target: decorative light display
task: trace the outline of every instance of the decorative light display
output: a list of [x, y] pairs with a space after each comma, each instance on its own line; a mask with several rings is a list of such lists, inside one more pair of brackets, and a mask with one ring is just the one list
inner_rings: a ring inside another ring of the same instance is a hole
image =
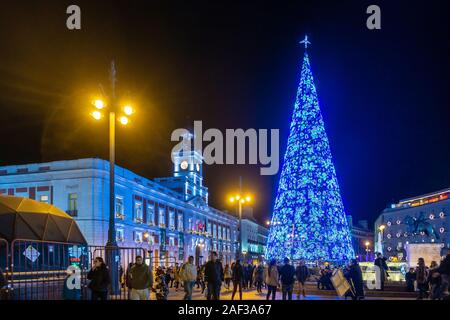
[[305, 51], [295, 106], [290, 127], [290, 131], [271, 222], [266, 251], [266, 258], [281, 260], [286, 257], [293, 259], [304, 259], [308, 261], [345, 261], [354, 257], [354, 252], [351, 242], [351, 235], [340, 193], [335, 170], [332, 160], [329, 143], [319, 105], [317, 93], [312, 74], [308, 55]]

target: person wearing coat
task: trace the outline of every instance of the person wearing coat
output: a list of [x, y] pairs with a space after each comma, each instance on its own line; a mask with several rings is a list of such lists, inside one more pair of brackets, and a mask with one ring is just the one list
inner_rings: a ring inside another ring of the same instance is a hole
[[355, 259], [351, 259], [350, 263], [346, 272], [346, 275], [349, 280], [353, 290], [352, 299], [355, 300], [360, 300], [364, 299], [365, 294], [364, 293], [364, 285], [362, 273], [361, 269], [357, 260]]
[[272, 296], [272, 300], [275, 300], [277, 288], [279, 285], [279, 274], [277, 264], [275, 259], [273, 259], [266, 268], [264, 273], [264, 277], [266, 285], [267, 285], [268, 289], [266, 297], [266, 300], [269, 300], [270, 296]]
[[108, 269], [105, 264], [102, 257], [96, 257], [94, 260], [94, 265], [87, 275], [87, 279], [90, 280], [88, 287], [91, 291], [91, 300], [107, 300], [108, 293], [108, 289], [111, 281]]
[[419, 295], [417, 299], [421, 300], [426, 297], [428, 290], [428, 275], [429, 273], [424, 260], [423, 258], [419, 258], [418, 261], [418, 265], [416, 268], [416, 277], [417, 287], [419, 290]]
[[218, 257], [217, 252], [213, 251], [211, 254], [211, 260], [205, 264], [205, 269], [204, 273], [205, 281], [207, 284], [207, 300], [220, 300], [220, 292], [222, 281], [224, 280], [224, 276], [222, 264], [217, 258]]
[[389, 274], [387, 273], [388, 267], [386, 262], [387, 258], [383, 257], [381, 253], [377, 253], [377, 257], [374, 262], [374, 265], [380, 268], [380, 275], [378, 280], [380, 284], [380, 290], [383, 291], [384, 289], [384, 284], [386, 280], [387, 277], [389, 277]]
[[302, 295], [303, 293], [303, 297], [306, 298], [306, 295], [305, 282], [309, 275], [309, 273], [308, 269], [303, 260], [301, 260], [299, 265], [296, 268], [296, 277], [299, 285], [298, 290], [297, 298], [299, 298], [301, 293]]
[[234, 265], [232, 270], [232, 274], [233, 290], [231, 300], [234, 300], [234, 297], [239, 286], [239, 296], [241, 301], [242, 299], [242, 288], [244, 280], [244, 271], [243, 267], [240, 263], [240, 262], [239, 258]]

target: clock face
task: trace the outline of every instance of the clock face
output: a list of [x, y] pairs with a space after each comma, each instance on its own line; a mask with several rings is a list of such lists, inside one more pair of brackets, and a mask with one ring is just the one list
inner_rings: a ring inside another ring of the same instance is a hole
[[186, 170], [188, 167], [188, 163], [185, 159], [184, 161], [182, 161], [180, 165], [181, 169]]
[[200, 169], [200, 165], [198, 164], [196, 164], [196, 169], [199, 173]]

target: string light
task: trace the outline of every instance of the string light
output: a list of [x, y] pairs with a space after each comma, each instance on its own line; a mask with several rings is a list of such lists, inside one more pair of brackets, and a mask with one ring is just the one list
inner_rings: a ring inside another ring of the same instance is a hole
[[354, 251], [352, 246], [350, 229], [346, 218], [331, 154], [330, 148], [318, 102], [318, 97], [311, 70], [308, 54], [305, 52], [296, 102], [290, 127], [290, 131], [275, 203], [273, 213], [275, 223], [271, 224], [265, 256], [269, 259], [281, 260], [286, 257], [311, 261], [321, 260], [330, 261], [344, 261], [354, 257]]

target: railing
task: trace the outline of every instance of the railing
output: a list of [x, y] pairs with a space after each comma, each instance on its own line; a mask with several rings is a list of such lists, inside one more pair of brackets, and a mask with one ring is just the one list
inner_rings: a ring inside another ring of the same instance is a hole
[[[19, 239], [15, 240], [9, 245], [6, 240], [0, 238], [0, 265], [8, 284], [7, 289], [1, 292], [0, 299], [29, 300], [59, 300], [67, 298], [67, 290], [76, 290], [76, 299], [90, 299], [91, 295], [88, 286], [87, 274], [91, 268], [93, 260], [97, 257], [101, 257], [108, 262], [106, 248], [68, 243]], [[124, 248], [118, 247], [118, 254], [118, 283], [116, 292], [109, 292], [109, 299], [129, 299], [129, 289], [126, 284], [126, 277], [131, 263], [135, 262], [136, 256], [142, 256], [149, 264], [153, 265], [152, 258], [144, 248]], [[68, 288], [69, 278], [75, 275], [67, 272], [70, 265], [72, 269], [77, 270], [79, 288], [72, 289]], [[71, 299], [75, 295], [70, 295]]]

